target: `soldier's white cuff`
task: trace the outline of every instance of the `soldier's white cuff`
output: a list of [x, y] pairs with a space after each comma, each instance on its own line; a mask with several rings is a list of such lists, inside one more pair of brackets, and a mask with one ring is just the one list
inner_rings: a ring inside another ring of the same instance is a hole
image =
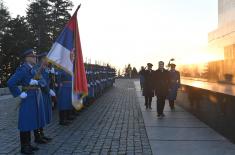
[[20, 98], [23, 99], [27, 97], [27, 93], [26, 92], [22, 92], [20, 95]]

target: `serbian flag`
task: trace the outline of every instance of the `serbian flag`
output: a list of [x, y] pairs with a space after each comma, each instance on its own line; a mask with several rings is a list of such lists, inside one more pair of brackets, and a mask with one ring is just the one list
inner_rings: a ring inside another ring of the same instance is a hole
[[86, 96], [88, 94], [88, 90], [86, 74], [84, 65], [80, 38], [77, 19], [77, 12], [81, 5], [80, 4], [71, 18], [68, 22], [63, 30], [53, 45], [47, 56], [48, 61], [56, 65], [67, 72], [72, 75], [72, 95], [71, 93], [72, 101], [72, 105], [78, 110], [82, 108], [83, 106], [82, 102], [82, 98]]

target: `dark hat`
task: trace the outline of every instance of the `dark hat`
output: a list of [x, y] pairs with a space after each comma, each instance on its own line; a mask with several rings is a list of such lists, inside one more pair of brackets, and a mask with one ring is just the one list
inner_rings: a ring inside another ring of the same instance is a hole
[[25, 51], [24, 51], [21, 56], [24, 58], [28, 56], [35, 56], [36, 58], [36, 52], [35, 54], [34, 49], [29, 49]]
[[176, 65], [172, 63], [171, 62], [170, 67], [176, 67]]
[[147, 63], [147, 66], [153, 66], [153, 64], [151, 63]]
[[43, 57], [46, 57], [48, 53], [47, 52], [43, 52], [37, 55], [39, 59]]

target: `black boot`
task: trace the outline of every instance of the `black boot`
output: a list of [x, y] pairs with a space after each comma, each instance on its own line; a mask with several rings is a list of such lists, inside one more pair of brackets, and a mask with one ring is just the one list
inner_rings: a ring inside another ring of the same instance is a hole
[[66, 113], [63, 109], [62, 111], [59, 111], [59, 124], [63, 126], [65, 126], [69, 125], [69, 123], [66, 119]]
[[147, 110], [148, 108], [148, 99], [145, 95], [145, 106]]
[[151, 105], [152, 103], [152, 97], [149, 98], [148, 106], [149, 104], [149, 109], [152, 109]]
[[145, 105], [145, 109], [148, 109], [148, 105], [146, 103]]
[[72, 115], [72, 110], [66, 110], [66, 119], [70, 121], [74, 120], [75, 118], [76, 117]]
[[57, 99], [54, 95], [54, 97], [51, 97], [53, 103], [52, 110], [55, 110], [56, 109], [58, 104], [57, 103]]
[[149, 105], [148, 108], [151, 109], [152, 109], [151, 105], [151, 101], [148, 105]]
[[32, 151], [38, 151], [40, 149], [36, 146], [30, 145]]
[[169, 102], [171, 110], [174, 111], [175, 109], [174, 104], [174, 100], [170, 100]]
[[36, 130], [34, 130], [34, 134], [35, 140], [34, 139], [35, 143], [40, 144], [44, 144], [49, 143], [44, 139], [43, 139], [40, 133], [40, 130], [38, 129]]
[[79, 112], [75, 109], [72, 110], [72, 114], [75, 118], [76, 117], [79, 115]]
[[42, 138], [43, 139], [47, 141], [48, 142], [49, 142], [53, 139], [52, 138], [45, 136], [44, 133], [43, 128], [40, 128], [40, 134]]
[[30, 132], [20, 132], [20, 137], [21, 149], [21, 153], [24, 154], [34, 154], [32, 147], [31, 149], [30, 140]]
[[21, 153], [24, 154], [30, 155], [34, 154], [34, 153], [30, 145], [25, 145], [21, 146]]

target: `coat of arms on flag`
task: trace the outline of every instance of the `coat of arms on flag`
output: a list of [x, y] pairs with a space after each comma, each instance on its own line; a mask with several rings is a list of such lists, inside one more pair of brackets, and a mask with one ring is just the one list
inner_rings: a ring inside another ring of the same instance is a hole
[[80, 38], [77, 19], [77, 12], [81, 5], [80, 4], [71, 18], [68, 22], [65, 27], [56, 40], [53, 45], [47, 56], [48, 60], [49, 61], [67, 72], [72, 75], [72, 95], [71, 93], [72, 100], [72, 104], [77, 111], [83, 107], [82, 100], [82, 98], [88, 94], [88, 90], [86, 74], [84, 65]]

